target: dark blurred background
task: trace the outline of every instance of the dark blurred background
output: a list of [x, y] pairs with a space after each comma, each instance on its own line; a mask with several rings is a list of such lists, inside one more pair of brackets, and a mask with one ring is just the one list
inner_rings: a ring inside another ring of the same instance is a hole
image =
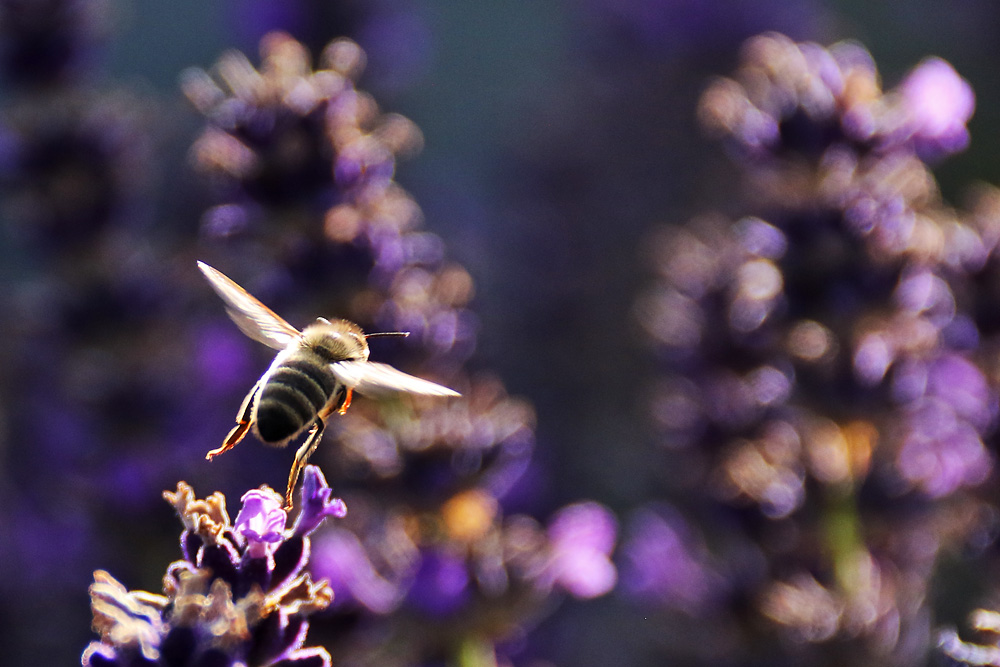
[[[272, 29], [286, 30], [316, 53], [332, 38], [345, 35], [358, 42], [369, 57], [357, 87], [372, 94], [382, 109], [411, 118], [424, 134], [423, 151], [397, 165], [396, 179], [423, 208], [426, 229], [443, 238], [449, 255], [467, 269], [477, 284], [472, 308], [481, 322], [474, 366], [492, 371], [537, 409], [535, 456], [548, 482], [532, 507], [542, 513], [584, 497], [602, 502], [622, 516], [654, 495], [655, 447], [647, 416], [647, 391], [653, 375], [649, 350], [633, 319], [634, 302], [652, 272], [644, 245], [655, 226], [682, 222], [698, 212], [731, 206], [737, 174], [718, 145], [703, 139], [694, 118], [698, 99], [709, 78], [732, 72], [742, 40], [768, 29], [824, 44], [843, 39], [857, 39], [873, 53], [887, 89], [927, 54], [943, 57], [970, 82], [977, 96], [969, 149], [935, 168], [945, 199], [958, 203], [975, 181], [1000, 182], [998, 41], [1000, 6], [987, 0], [868, 2], [807, 0], [604, 0], [459, 3], [428, 0], [250, 0], [88, 3], [81, 1], [55, 5], [92, 6], [94, 22], [74, 86], [128, 106], [144, 138], [116, 137], [135, 153], [135, 199], [129, 203], [130, 249], [117, 254], [133, 273], [188, 287], [187, 294], [157, 294], [155, 283], [139, 294], [80, 301], [107, 305], [104, 314], [86, 306], [67, 327], [86, 340], [103, 339], [115, 362], [96, 356], [76, 383], [87, 387], [107, 364], [145, 355], [137, 346], [184, 345], [186, 339], [131, 338], [106, 329], [101, 317], [117, 318], [118, 299], [149, 298], [146, 322], [161, 323], [164, 338], [177, 331], [177, 314], [221, 312], [183, 251], [210, 200], [190, 166], [188, 149], [204, 123], [179, 92], [178, 77], [186, 67], [210, 67], [225, 49], [241, 49], [255, 62], [259, 38]], [[186, 478], [203, 494], [218, 488], [233, 497], [265, 481], [281, 489], [286, 459], [252, 446], [211, 466], [229, 466], [217, 485], [203, 455], [230, 427], [229, 417], [209, 423], [189, 414], [198, 437], [175, 438], [184, 424], [161, 424], [162, 437], [142, 442], [142, 455], [110, 450], [78, 425], [98, 415], [83, 405], [76, 414], [54, 414], [45, 401], [45, 386], [60, 374], [61, 361], [24, 334], [46, 317], [46, 304], [67, 297], [38, 275], [61, 269], [25, 250], [24, 229], [4, 219], [0, 253], [5, 341], [0, 357], [4, 401], [0, 421], [0, 665], [73, 664], [91, 636], [87, 589], [93, 569], [108, 568], [130, 587], [157, 590], [163, 566], [175, 557], [177, 523], [159, 493]], [[534, 629], [543, 655], [558, 665], [659, 664], [656, 651], [672, 641], [662, 626], [643, 628], [643, 616], [614, 594], [592, 602], [567, 601]], [[187, 377], [157, 389], [165, 395], [122, 395], [120, 405], [148, 424], [170, 392], [203, 391]], [[32, 91], [21, 83], [0, 87], [0, 105], [30, 115]], [[116, 484], [124, 505], [112, 516], [98, 515], [95, 485]], [[242, 458], [260, 455], [275, 463], [270, 479], [239, 475]], [[33, 3], [4, 1], [0, 37], [9, 45], [17, 13]], [[233, 383], [216, 412], [234, 414], [242, 391]], [[253, 348], [245, 374], [251, 376], [267, 365], [267, 352]], [[0, 137], [0, 168], [10, 177], [9, 136]], [[954, 623], [974, 604], [956, 595]], [[63, 448], [32, 442], [33, 436], [74, 443]], [[111, 476], [91, 473], [110, 462], [121, 467]], [[26, 185], [17, 182], [5, 191], [10, 203]], [[24, 385], [26, 372], [39, 386]]]

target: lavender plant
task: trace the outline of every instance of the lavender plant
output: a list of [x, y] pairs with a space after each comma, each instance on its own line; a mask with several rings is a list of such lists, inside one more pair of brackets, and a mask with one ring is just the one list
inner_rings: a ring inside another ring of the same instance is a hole
[[859, 44], [846, 42], [825, 48], [771, 33], [748, 41], [736, 76], [712, 82], [702, 97], [698, 116], [709, 134], [722, 141], [743, 170], [745, 209], [736, 218], [711, 213], [659, 233], [653, 244], [658, 283], [637, 303], [638, 313], [664, 367], [651, 407], [670, 462], [669, 496], [677, 502], [645, 508], [630, 522], [623, 573], [625, 589], [650, 605], [706, 621], [721, 640], [707, 647], [686, 647], [704, 659], [831, 664], [913, 664], [924, 659], [931, 642], [931, 584], [943, 553], [980, 544], [992, 528], [990, 508], [974, 493], [993, 467], [985, 441], [993, 433], [997, 412], [997, 385], [973, 306], [973, 286], [992, 254], [998, 230], [996, 217], [955, 211], [943, 203], [928, 165], [966, 146], [974, 99], [970, 86], [943, 60], [925, 59], [894, 89], [883, 92], [874, 61]]
[[341, 527], [316, 534], [311, 570], [329, 580], [336, 594], [331, 612], [313, 629], [343, 660], [408, 665], [444, 658], [493, 665], [496, 641], [516, 635], [548, 608], [557, 589], [585, 598], [604, 594], [617, 577], [610, 558], [616, 528], [609, 512], [593, 502], [564, 507], [545, 528], [536, 519], [504, 510], [529, 462], [533, 444], [533, 411], [526, 402], [509, 397], [499, 379], [464, 369], [476, 346], [476, 320], [469, 307], [474, 289], [467, 271], [447, 257], [440, 238], [419, 229], [420, 209], [393, 180], [396, 156], [420, 145], [420, 134], [409, 120], [381, 113], [372, 100], [353, 86], [364, 56], [354, 43], [340, 39], [326, 47], [314, 71], [305, 47], [287, 35], [273, 32], [261, 41], [262, 63], [258, 70], [243, 54], [226, 53], [211, 73], [193, 69], [184, 75], [184, 91], [209, 122], [191, 151], [195, 165], [213, 180], [219, 203], [203, 217], [202, 231], [219, 267], [253, 260], [254, 277], [238, 281], [278, 311], [334, 314], [357, 322], [367, 331], [408, 331], [411, 336], [374, 349], [372, 357], [462, 391], [463, 401], [359, 400], [329, 427], [333, 434], [313, 458], [342, 484], [353, 513]]
[[183, 558], [168, 566], [162, 595], [128, 590], [105, 571], [95, 571], [95, 582], [90, 589], [94, 626], [102, 638], [85, 649], [82, 661], [84, 667], [154, 665], [231, 665], [292, 667], [330, 667], [330, 654], [321, 647], [302, 648], [308, 634], [308, 617], [328, 607], [333, 594], [326, 581], [314, 581], [304, 569], [310, 557], [310, 534], [329, 516], [341, 518], [347, 513], [342, 500], [334, 497], [322, 474], [314, 465], [305, 468], [299, 513], [293, 526], [286, 529], [287, 516], [281, 496], [266, 485], [243, 494], [241, 511], [231, 523], [223, 494], [217, 492], [202, 500], [196, 500], [192, 486], [180, 481], [175, 492], [164, 492], [164, 498], [174, 507], [184, 526], [180, 541]]

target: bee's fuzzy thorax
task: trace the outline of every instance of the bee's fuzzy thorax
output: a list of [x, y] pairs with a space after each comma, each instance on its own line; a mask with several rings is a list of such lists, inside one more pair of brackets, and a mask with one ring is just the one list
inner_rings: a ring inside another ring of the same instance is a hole
[[348, 360], [359, 360], [366, 361], [369, 356], [369, 349], [362, 329], [352, 322], [339, 319], [331, 321], [320, 319], [305, 328], [302, 333], [300, 343], [302, 347], [306, 347], [330, 362]]

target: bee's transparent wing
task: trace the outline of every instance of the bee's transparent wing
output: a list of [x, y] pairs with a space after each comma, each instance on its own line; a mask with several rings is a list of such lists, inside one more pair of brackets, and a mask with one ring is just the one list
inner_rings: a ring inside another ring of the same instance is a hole
[[364, 395], [377, 398], [395, 393], [408, 393], [432, 396], [459, 396], [459, 393], [439, 384], [410, 375], [386, 364], [372, 362], [347, 360], [331, 364], [332, 371], [336, 378], [345, 385]]
[[208, 280], [213, 289], [225, 302], [228, 314], [244, 334], [253, 339], [275, 349], [285, 349], [289, 344], [300, 336], [300, 332], [293, 327], [233, 281], [217, 270], [199, 260], [198, 266]]

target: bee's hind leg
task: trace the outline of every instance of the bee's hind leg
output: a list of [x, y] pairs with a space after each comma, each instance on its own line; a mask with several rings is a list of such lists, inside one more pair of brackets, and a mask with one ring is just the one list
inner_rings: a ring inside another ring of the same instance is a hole
[[325, 421], [332, 413], [344, 414], [351, 402], [352, 392], [351, 388], [344, 388], [343, 393], [337, 398], [320, 411], [302, 446], [297, 450], [290, 473], [285, 498], [285, 510], [291, 510], [293, 505], [292, 497], [299, 475], [318, 445], [325, 428]]
[[238, 414], [237, 420], [237, 424], [230, 432], [221, 446], [206, 453], [206, 459], [210, 460], [232, 448], [241, 441], [249, 430], [252, 424], [252, 417], [254, 409], [260, 389], [259, 381], [246, 396]]
[[315, 422], [309, 432], [305, 441], [296, 453], [289, 477], [285, 497], [285, 510], [291, 510], [293, 506], [293, 502], [292, 497], [299, 475], [318, 445], [324, 430], [325, 424], [322, 417], [317, 417]]

